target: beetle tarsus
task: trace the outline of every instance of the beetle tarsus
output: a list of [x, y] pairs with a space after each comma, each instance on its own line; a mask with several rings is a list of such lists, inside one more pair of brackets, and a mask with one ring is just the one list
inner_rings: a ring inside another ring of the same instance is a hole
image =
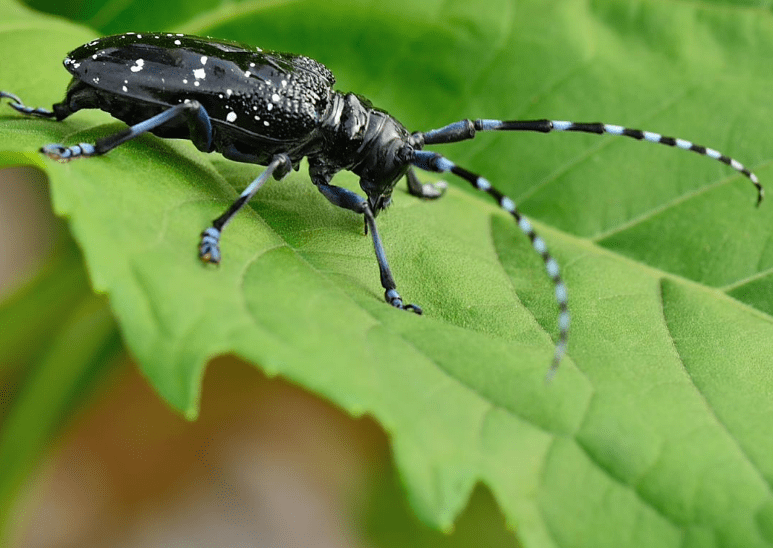
[[76, 158], [95, 155], [96, 151], [94, 145], [87, 143], [81, 143], [68, 147], [61, 144], [53, 143], [41, 147], [39, 151], [54, 160], [61, 162], [67, 162]]
[[213, 227], [211, 227], [202, 232], [201, 237], [201, 241], [199, 247], [199, 257], [202, 262], [206, 264], [212, 264], [219, 265], [221, 258], [221, 254], [219, 246], [220, 231]]
[[402, 299], [398, 292], [394, 289], [388, 289], [385, 293], [385, 299], [388, 303], [394, 307], [402, 310], [411, 311], [418, 315], [420, 315], [424, 312], [420, 306], [413, 304], [404, 304]]

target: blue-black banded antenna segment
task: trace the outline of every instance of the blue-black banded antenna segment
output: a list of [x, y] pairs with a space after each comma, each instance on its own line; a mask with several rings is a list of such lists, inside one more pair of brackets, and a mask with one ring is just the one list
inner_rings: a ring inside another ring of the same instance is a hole
[[764, 190], [756, 175], [738, 161], [716, 150], [683, 139], [665, 136], [657, 133], [624, 127], [617, 125], [601, 123], [586, 123], [545, 119], [520, 121], [508, 121], [489, 119], [470, 120], [466, 119], [422, 134], [425, 145], [457, 142], [474, 138], [477, 131], [524, 131], [546, 133], [557, 131], [582, 132], [586, 133], [618, 135], [688, 150], [724, 163], [745, 176], [753, 183], [757, 191], [757, 206], [764, 199]]
[[555, 296], [559, 310], [558, 322], [559, 332], [557, 341], [555, 346], [554, 357], [546, 377], [548, 381], [554, 376], [559, 364], [566, 352], [570, 319], [568, 307], [568, 295], [566, 287], [561, 277], [558, 264], [548, 251], [546, 243], [534, 230], [529, 220], [519, 212], [514, 201], [493, 187], [488, 180], [461, 167], [439, 154], [432, 151], [415, 151], [411, 163], [417, 167], [427, 171], [443, 173], [450, 172], [469, 182], [473, 187], [490, 195], [496, 200], [500, 207], [513, 216], [522, 232], [528, 237], [533, 247], [542, 258], [549, 276], [554, 284]]

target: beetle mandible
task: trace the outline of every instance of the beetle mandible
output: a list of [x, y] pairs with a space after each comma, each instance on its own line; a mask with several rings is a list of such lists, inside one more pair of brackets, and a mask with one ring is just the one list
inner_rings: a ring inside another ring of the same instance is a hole
[[[431, 131], [410, 133], [398, 120], [357, 94], [334, 91], [335, 76], [322, 64], [302, 55], [275, 52], [227, 41], [170, 33], [128, 33], [96, 39], [72, 51], [64, 60], [64, 66], [73, 76], [64, 100], [49, 109], [27, 107], [14, 93], [0, 91], [0, 98], [11, 99], [10, 106], [23, 114], [61, 121], [80, 109], [101, 108], [130, 127], [92, 143], [43, 145], [41, 152], [58, 161], [102, 154], [148, 131], [160, 137], [189, 139], [201, 152], [219, 152], [230, 160], [268, 166], [201, 235], [199, 257], [206, 263], [220, 263], [220, 237], [225, 226], [271, 176], [280, 179], [307, 157], [311, 181], [332, 204], [362, 215], [372, 239], [386, 301], [394, 307], [422, 314], [420, 306], [405, 303], [397, 290], [374, 219], [389, 204], [398, 179], [406, 177], [410, 195], [433, 199], [443, 195], [444, 183], [421, 184], [413, 168], [456, 175], [493, 197], [502, 209], [511, 214], [543, 261], [556, 292], [559, 332], [548, 377], [552, 376], [566, 351], [570, 319], [567, 292], [556, 261], [512, 200], [494, 188], [488, 180], [459, 166], [437, 153], [423, 150], [425, 146], [473, 139], [478, 131], [568, 131], [620, 135], [690, 150], [723, 162], [748, 177], [757, 189], [757, 205], [765, 195], [757, 177], [739, 162], [715, 150], [684, 140], [610, 124], [547, 120], [507, 121], [490, 119], [462, 120]], [[360, 177], [360, 186], [368, 198], [330, 183], [335, 173], [347, 169]]]

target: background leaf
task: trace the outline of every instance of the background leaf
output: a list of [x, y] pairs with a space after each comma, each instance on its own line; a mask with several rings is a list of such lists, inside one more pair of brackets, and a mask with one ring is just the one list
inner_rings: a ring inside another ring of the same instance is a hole
[[[525, 546], [760, 546], [773, 544], [770, 450], [771, 410], [770, 206], [755, 210], [752, 184], [716, 161], [628, 140], [576, 135], [487, 135], [442, 151], [505, 190], [534, 218], [560, 263], [570, 291], [573, 327], [569, 356], [552, 385], [542, 382], [552, 350], [556, 310], [540, 261], [508, 218], [470, 190], [453, 188], [439, 202], [423, 203], [398, 192], [390, 213], [379, 219], [399, 288], [406, 298], [425, 307], [424, 318], [393, 310], [382, 302], [372, 253], [360, 220], [325, 203], [310, 184], [304, 170], [267, 187], [226, 232], [220, 269], [201, 268], [195, 257], [196, 236], [259, 171], [199, 153], [188, 144], [143, 137], [99, 159], [48, 166], [55, 208], [68, 219], [96, 290], [107, 294], [128, 346], [158, 393], [191, 418], [196, 414], [203, 367], [212, 356], [230, 352], [326, 397], [353, 415], [370, 414], [387, 430], [411, 505], [422, 519], [447, 530], [477, 481], [487, 484]], [[154, 27], [231, 38], [309, 55], [326, 63], [339, 78], [338, 89], [361, 92], [414, 129], [429, 129], [465, 117], [599, 119], [695, 140], [738, 158], [769, 182], [772, 133], [760, 120], [771, 119], [769, 60], [773, 51], [772, 17], [766, 4], [620, 1], [534, 2], [255, 3], [192, 7], [187, 20], [97, 17], [134, 11], [109, 4], [83, 6], [77, 18], [110, 32]], [[6, 0], [8, 20], [0, 26], [0, 83], [32, 104], [46, 106], [60, 99], [68, 78], [59, 63], [66, 52], [98, 33], [30, 14]], [[91, 141], [122, 127], [101, 113], [79, 113], [61, 124], [22, 118], [7, 110], [0, 117], [0, 146], [11, 153], [30, 152], [46, 141]], [[356, 189], [356, 178], [343, 173], [336, 182]], [[35, 49], [34, 70], [29, 59], [30, 43], [57, 45]]]

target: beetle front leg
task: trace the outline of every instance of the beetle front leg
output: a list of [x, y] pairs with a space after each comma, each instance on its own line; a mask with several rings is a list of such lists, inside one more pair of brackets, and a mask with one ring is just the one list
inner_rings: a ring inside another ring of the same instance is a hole
[[445, 181], [439, 181], [435, 183], [422, 183], [416, 174], [414, 169], [411, 166], [406, 173], [406, 177], [409, 194], [418, 197], [428, 199], [437, 199], [443, 195], [448, 185]]
[[328, 184], [318, 183], [317, 188], [332, 204], [364, 215], [366, 225], [371, 235], [380, 272], [380, 278], [382, 286], [385, 290], [385, 300], [391, 305], [400, 309], [413, 311], [417, 314], [422, 314], [422, 309], [416, 304], [404, 304], [402, 298], [396, 289], [396, 285], [390, 269], [379, 233], [376, 226], [375, 217], [366, 199], [347, 189]]

